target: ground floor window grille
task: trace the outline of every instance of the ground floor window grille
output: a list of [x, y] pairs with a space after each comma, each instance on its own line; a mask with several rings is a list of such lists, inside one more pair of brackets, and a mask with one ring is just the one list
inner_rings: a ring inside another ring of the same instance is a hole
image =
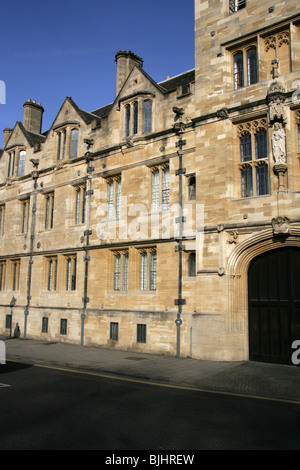
[[48, 317], [43, 317], [42, 320], [42, 333], [48, 333]]
[[12, 327], [12, 316], [13, 315], [10, 314], [6, 315], [5, 328], [7, 329], [11, 329]]
[[140, 343], [146, 343], [146, 337], [147, 325], [145, 324], [137, 324], [137, 342]]
[[118, 341], [119, 337], [119, 323], [117, 322], [111, 322], [110, 325], [110, 340], [117, 341]]
[[66, 335], [67, 333], [67, 319], [61, 319], [60, 324], [60, 334], [62, 335]]

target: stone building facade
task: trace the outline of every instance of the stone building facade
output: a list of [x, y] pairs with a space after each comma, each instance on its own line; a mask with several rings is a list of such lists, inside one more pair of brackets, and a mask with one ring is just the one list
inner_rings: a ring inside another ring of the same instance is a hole
[[22, 336], [51, 341], [65, 341], [87, 345], [213, 360], [255, 360], [290, 363], [293, 341], [300, 339], [300, 296], [297, 275], [300, 265], [300, 37], [300, 10], [296, 1], [218, 0], [195, 0], [195, 68], [157, 84], [144, 70], [143, 60], [131, 51], [119, 51], [116, 55], [116, 97], [114, 102], [90, 112], [80, 109], [70, 96], [66, 98], [49, 130], [42, 132], [43, 106], [31, 100], [25, 101], [23, 122], [16, 122], [14, 129], [5, 129], [0, 161], [0, 334], [12, 335], [18, 323]]

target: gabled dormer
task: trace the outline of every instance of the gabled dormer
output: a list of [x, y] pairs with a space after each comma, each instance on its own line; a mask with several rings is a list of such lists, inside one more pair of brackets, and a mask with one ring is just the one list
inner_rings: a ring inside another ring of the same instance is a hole
[[42, 129], [42, 118], [44, 110], [40, 103], [30, 99], [23, 104], [24, 110], [23, 123], [17, 121], [13, 129], [4, 128], [3, 148], [1, 158], [1, 166], [2, 180], [21, 177], [31, 172], [33, 168], [32, 163], [28, 162], [30, 158], [33, 158], [33, 154], [39, 151], [46, 137], [41, 133]]
[[1, 158], [2, 162], [2, 169], [4, 178], [14, 178], [21, 177], [31, 172], [33, 168], [31, 163], [29, 163], [29, 158], [33, 156], [33, 154], [39, 150], [41, 143], [45, 140], [44, 136], [27, 130], [21, 122], [17, 122], [14, 129], [4, 129], [4, 146], [3, 153]]
[[[117, 72], [117, 94], [114, 105], [111, 109], [119, 112], [120, 141], [126, 141], [130, 143], [141, 138], [145, 138], [150, 134], [158, 132], [171, 126], [173, 117], [172, 107], [176, 105], [179, 99], [182, 105], [182, 100], [187, 99], [194, 92], [195, 71], [193, 70], [159, 83], [152, 79], [143, 69], [143, 60], [132, 52], [120, 51], [116, 54]], [[187, 104], [186, 100], [183, 105]]]
[[83, 149], [83, 141], [88, 131], [92, 131], [100, 127], [101, 127], [101, 118], [95, 114], [87, 112], [79, 108], [71, 97], [66, 97], [48, 133], [47, 140], [47, 145], [51, 147], [54, 150], [50, 153], [55, 156], [56, 161], [74, 159], [83, 155], [86, 145]]
[[143, 60], [132, 52], [121, 51], [116, 54], [117, 70], [117, 95], [114, 105], [114, 109], [119, 112], [120, 130], [120, 141], [127, 140], [155, 132], [156, 128], [156, 105], [158, 100], [163, 98], [163, 91], [160, 87], [143, 69]]

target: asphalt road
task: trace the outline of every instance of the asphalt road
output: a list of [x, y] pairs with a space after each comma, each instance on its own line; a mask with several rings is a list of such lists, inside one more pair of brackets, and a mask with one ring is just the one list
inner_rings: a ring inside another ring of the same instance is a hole
[[99, 375], [9, 362], [0, 366], [0, 450], [102, 450], [101, 459], [116, 457], [118, 451], [126, 451], [128, 455], [136, 455], [142, 450], [160, 453], [185, 451], [191, 453], [202, 450], [300, 450], [300, 405], [273, 400], [240, 397], [150, 384], [142, 381], [133, 382], [123, 379], [105, 378]]

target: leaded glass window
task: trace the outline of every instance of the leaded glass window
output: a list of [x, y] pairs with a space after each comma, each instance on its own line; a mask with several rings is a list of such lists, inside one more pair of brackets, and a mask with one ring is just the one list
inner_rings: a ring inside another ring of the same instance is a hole
[[240, 124], [239, 126], [240, 138], [240, 159], [241, 181], [241, 196], [244, 197], [260, 196], [269, 194], [269, 172], [268, 159], [267, 136], [267, 126], [266, 119], [262, 119]]
[[71, 152], [70, 157], [73, 158], [78, 156], [78, 141], [79, 133], [78, 129], [72, 129], [71, 134]]
[[147, 252], [141, 252], [140, 257], [140, 290], [144, 290], [143, 291], [147, 290]]
[[20, 151], [19, 158], [18, 175], [20, 176], [25, 174], [25, 165], [26, 155], [26, 151]]
[[152, 101], [148, 100], [147, 100], [145, 101], [144, 102], [144, 133], [151, 133], [152, 131]]

